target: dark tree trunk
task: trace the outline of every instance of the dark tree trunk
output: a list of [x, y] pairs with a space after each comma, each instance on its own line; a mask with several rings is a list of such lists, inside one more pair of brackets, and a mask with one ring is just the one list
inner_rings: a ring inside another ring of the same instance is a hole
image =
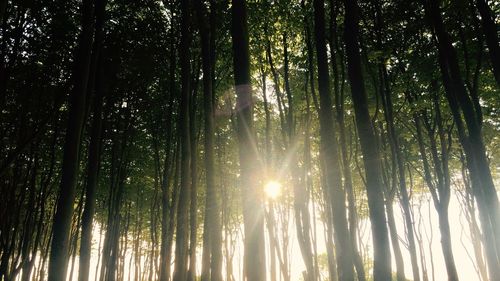
[[79, 270], [79, 281], [86, 281], [89, 279], [89, 275], [91, 251], [93, 215], [94, 215], [97, 180], [99, 169], [101, 147], [102, 117], [102, 88], [98, 90], [94, 105], [93, 116], [94, 119], [91, 131], [91, 137], [88, 156], [88, 167], [85, 202], [82, 218], [82, 234], [80, 247]]
[[284, 143], [286, 147], [287, 140], [286, 133], [285, 127], [286, 129], [286, 118], [284, 112], [284, 106], [282, 102], [283, 98], [283, 94], [280, 87], [280, 81], [278, 72], [274, 64], [271, 45], [271, 41], [269, 37], [267, 28], [267, 22], [264, 31], [266, 38], [266, 55], [269, 62], [269, 66], [272, 74], [277, 102], [280, 122], [281, 126], [281, 134], [283, 139], [283, 143]]
[[306, 266], [306, 280], [311, 281], [317, 280], [311, 239], [310, 235], [311, 231], [310, 216], [308, 205], [309, 197], [308, 192], [303, 186], [303, 181], [299, 170], [297, 153], [296, 149], [298, 140], [295, 130], [294, 115], [294, 107], [292, 93], [290, 88], [289, 73], [288, 36], [284, 31], [283, 37], [284, 59], [284, 73], [285, 91], [288, 102], [288, 109], [286, 119], [286, 128], [282, 128], [286, 133], [288, 137], [287, 159], [289, 159], [289, 170], [293, 185], [295, 222], [298, 242], [304, 262]]
[[[451, 39], [443, 22], [438, 0], [424, 0], [426, 16], [437, 39], [437, 43], [439, 63], [446, 95], [458, 132], [460, 142], [466, 155], [468, 168], [472, 182], [472, 186], [479, 210], [481, 225], [485, 239], [485, 248], [490, 276], [493, 280], [500, 279], [500, 224], [500, 211], [498, 198], [493, 181], [486, 153], [486, 149], [483, 142], [481, 129], [482, 113], [475, 108], [462, 78], [456, 51], [452, 44]], [[467, 129], [466, 133], [463, 119]]]
[[89, 277], [91, 250], [93, 217], [94, 215], [97, 180], [100, 162], [102, 136], [102, 114], [104, 90], [104, 75], [101, 50], [103, 32], [104, 14], [107, 0], [99, 0], [96, 4], [96, 23], [95, 40], [93, 48], [91, 67], [90, 74], [95, 76], [95, 78], [89, 77], [88, 97], [94, 93], [94, 83], [90, 81], [96, 78], [95, 94], [93, 106], [93, 121], [88, 152], [88, 163], [87, 180], [85, 190], [85, 203], [82, 218], [82, 230], [80, 246], [79, 269], [79, 281], [87, 281]]
[[117, 120], [116, 132], [113, 141], [111, 170], [110, 177], [110, 185], [107, 225], [102, 254], [101, 280], [108, 281], [115, 281], [117, 273], [117, 264], [119, 256], [119, 243], [121, 223], [121, 208], [128, 166], [128, 141], [130, 133], [131, 113], [130, 108], [126, 108], [122, 114], [125, 116], [124, 120]]
[[[435, 130], [428, 120], [426, 115], [420, 116], [414, 113], [414, 120], [416, 128], [417, 140], [420, 154], [422, 159], [424, 171], [424, 178], [432, 197], [434, 205], [438, 214], [442, 249], [449, 281], [456, 281], [459, 279], [454, 259], [448, 215], [448, 208], [450, 197], [450, 178], [448, 166], [448, 140], [446, 139], [442, 121], [437, 90], [437, 85], [432, 85], [431, 89], [434, 91], [433, 99], [435, 116], [435, 125], [438, 129], [438, 134], [441, 150], [441, 157], [438, 156], [438, 150], [434, 132]], [[424, 143], [422, 131], [422, 118], [426, 126], [428, 132], [430, 143], [429, 147], [432, 157], [433, 169], [431, 169], [430, 161], [428, 160], [426, 150], [426, 144]], [[431, 171], [434, 170], [434, 178]]]
[[[197, 162], [197, 132], [195, 119], [196, 119], [197, 98], [198, 90], [197, 86], [199, 79], [196, 78], [196, 83], [193, 83], [193, 93], [190, 100], [190, 114], [189, 118], [190, 128], [191, 161], [190, 165], [191, 169], [191, 185], [190, 204], [189, 213], [190, 217], [189, 219], [190, 227], [189, 258], [188, 281], [194, 281], [196, 277], [196, 256], [198, 224], [197, 213], [198, 208], [197, 195], [198, 184], [197, 179], [198, 175]], [[197, 75], [195, 73], [195, 77], [199, 77], [199, 70]]]
[[[214, 143], [213, 139], [214, 135], [214, 121], [212, 73], [213, 64], [211, 58], [212, 51], [210, 41], [213, 35], [211, 25], [215, 23], [207, 20], [205, 4], [203, 0], [197, 0], [198, 15], [201, 40], [202, 56], [203, 84], [204, 106], [204, 146], [205, 158], [206, 180], [206, 190], [205, 215], [203, 239], [203, 255], [204, 259], [202, 265], [202, 281], [222, 281], [222, 232], [221, 225], [219, 201], [217, 197], [217, 192], [215, 184], [215, 178]], [[209, 261], [204, 260], [206, 255]], [[216, 9], [212, 5], [211, 9]]]
[[[333, 85], [335, 102], [336, 120], [339, 126], [339, 142], [341, 149], [342, 170], [344, 179], [344, 188], [347, 194], [348, 208], [348, 217], [349, 229], [353, 251], [353, 260], [357, 275], [359, 281], [366, 281], [366, 276], [362, 259], [359, 250], [357, 241], [358, 237], [357, 233], [358, 223], [356, 205], [350, 165], [348, 157], [348, 153], [346, 135], [346, 127], [344, 117], [344, 108], [345, 62], [342, 49], [338, 41], [338, 26], [336, 17], [339, 13], [339, 1], [334, 0], [330, 0], [330, 49], [332, 64], [334, 87]], [[336, 53], [340, 59], [338, 62]], [[339, 69], [338, 64], [340, 67], [340, 72]]]
[[166, 154], [164, 164], [162, 188], [162, 214], [161, 221], [162, 229], [161, 233], [160, 266], [159, 281], [168, 281], [170, 278], [170, 259], [169, 254], [171, 250], [170, 248], [169, 237], [173, 232], [171, 221], [174, 221], [175, 214], [174, 213], [175, 208], [171, 208], [170, 201], [176, 198], [170, 198], [170, 188], [172, 185], [172, 190], [177, 190], [175, 181], [170, 182], [170, 174], [175, 173], [174, 167], [170, 169], [168, 165], [176, 166], [176, 157], [171, 157], [171, 150], [173, 146], [175, 150], [175, 142], [172, 142], [172, 117], [174, 110], [173, 106], [176, 94], [176, 50], [174, 42], [174, 33], [172, 28], [171, 35], [170, 33], [172, 42], [170, 46], [170, 66], [169, 73], [170, 77], [169, 100], [169, 106], [167, 114], [167, 118], [166, 139], [167, 143], [166, 148]]
[[175, 263], [173, 281], [187, 281], [188, 267], [188, 244], [189, 233], [188, 229], [189, 215], [189, 205], [191, 194], [191, 181], [190, 170], [191, 152], [189, 120], [190, 98], [191, 93], [190, 86], [190, 46], [191, 38], [189, 25], [191, 20], [190, 13], [191, 6], [189, 0], [183, 0], [181, 3], [181, 35], [180, 50], [181, 84], [180, 112], [179, 117], [179, 125], [181, 152], [181, 166], [179, 203], [177, 209], [176, 241], [175, 254]]
[[352, 248], [346, 216], [345, 193], [342, 187], [342, 180], [339, 160], [338, 145], [334, 129], [334, 123], [331, 97], [330, 92], [329, 74], [325, 34], [325, 19], [324, 0], [314, 0], [314, 29], [316, 45], [318, 70], [318, 86], [320, 101], [319, 115], [320, 123], [320, 150], [324, 164], [325, 189], [327, 190], [328, 198], [332, 214], [332, 220], [334, 228], [335, 247], [337, 259], [338, 276], [340, 281], [349, 280], [354, 280], [353, 257]]
[[164, 270], [164, 274], [169, 281], [170, 277], [171, 268], [170, 264], [172, 255], [172, 249], [174, 233], [174, 229], [176, 220], [176, 214], [175, 210], [178, 208], [180, 187], [179, 185], [180, 169], [180, 144], [177, 142], [173, 159], [173, 161], [175, 166], [174, 177], [172, 181], [172, 192], [171, 199], [168, 211], [169, 216], [168, 221], [167, 233], [165, 233], [166, 237], [165, 244], [165, 262], [168, 266]]
[[483, 32], [486, 38], [486, 43], [488, 47], [489, 51], [490, 59], [493, 70], [494, 76], [498, 86], [500, 86], [500, 49], [498, 37], [498, 26], [495, 22], [495, 14], [488, 5], [487, 0], [476, 0], [476, 4], [481, 17], [481, 21]]
[[68, 259], [69, 234], [73, 212], [73, 206], [75, 194], [75, 187], [78, 173], [79, 157], [82, 130], [84, 122], [87, 86], [91, 53], [93, 26], [93, 15], [94, 9], [92, 0], [84, 0], [82, 4], [82, 31], [79, 38], [79, 43], [76, 52], [73, 75], [73, 90], [70, 96], [69, 116], [67, 129], [65, 138], [64, 153], [62, 167], [62, 175], [56, 213], [53, 222], [53, 233], [50, 253], [49, 270], [49, 280], [54, 281], [62, 281], [66, 280], [66, 276]]
[[[410, 201], [407, 189], [406, 180], [404, 159], [400, 148], [399, 137], [394, 124], [394, 112], [391, 93], [391, 87], [387, 67], [383, 56], [377, 64], [379, 75], [380, 86], [379, 91], [382, 99], [382, 103], [388, 134], [388, 140], [393, 159], [396, 163], [399, 184], [400, 198], [403, 211], [404, 219], [407, 231], [406, 231], [414, 281], [419, 281], [420, 278], [416, 247], [414, 235], [413, 220], [410, 208]], [[376, 22], [375, 22], [377, 42], [378, 49], [383, 50], [382, 35], [384, 31], [384, 26], [381, 2], [376, 0]]]
[[397, 281], [406, 281], [404, 269], [404, 262], [399, 244], [399, 237], [397, 233], [396, 223], [392, 203], [393, 205], [393, 200], [389, 200], [386, 206], [388, 223], [389, 228], [391, 241], [392, 243], [397, 271]]
[[232, 0], [232, 31], [234, 79], [237, 98], [236, 106], [238, 143], [239, 147], [240, 169], [240, 184], [242, 189], [244, 228], [245, 237], [244, 246], [244, 275], [247, 281], [258, 281], [266, 279], [265, 245], [264, 242], [264, 211], [260, 189], [258, 183], [258, 155], [253, 124], [253, 100], [251, 82], [249, 48], [246, 5], [245, 0]]
[[[383, 160], [382, 166], [383, 170], [382, 178], [385, 189], [385, 202], [389, 233], [389, 236], [391, 240], [392, 249], [396, 266], [396, 277], [398, 281], [402, 281], [406, 280], [404, 262], [399, 240], [400, 236], [398, 234], [393, 205], [394, 205], [394, 198], [397, 192], [398, 182], [397, 165], [394, 153], [386, 153], [388, 152], [382, 154]], [[381, 133], [378, 141], [381, 143], [381, 151], [387, 151], [387, 147], [389, 139], [381, 127]]]
[[345, 40], [348, 66], [348, 74], [350, 82], [352, 97], [355, 111], [356, 123], [363, 156], [366, 176], [368, 204], [373, 238], [374, 252], [374, 266], [373, 273], [375, 281], [390, 280], [392, 275], [391, 270], [391, 258], [386, 217], [384, 207], [383, 189], [381, 179], [381, 172], [380, 153], [376, 144], [377, 142], [368, 109], [368, 104], [361, 64], [361, 59], [359, 51], [359, 8], [356, 0], [345, 1], [345, 32], [344, 36]]

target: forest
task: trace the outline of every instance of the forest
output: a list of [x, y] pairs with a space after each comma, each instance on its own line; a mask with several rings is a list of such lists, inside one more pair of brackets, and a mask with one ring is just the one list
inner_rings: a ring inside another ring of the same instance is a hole
[[338, 281], [500, 281], [500, 100], [500, 2], [495, 0], [27, 0], [0, 0], [0, 281]]

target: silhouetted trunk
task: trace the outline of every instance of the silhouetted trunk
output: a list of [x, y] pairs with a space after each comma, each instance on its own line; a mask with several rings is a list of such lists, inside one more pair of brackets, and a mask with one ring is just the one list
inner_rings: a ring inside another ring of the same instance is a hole
[[[214, 139], [214, 120], [212, 75], [213, 71], [213, 66], [211, 58], [212, 50], [210, 44], [211, 37], [215, 35], [211, 33], [213, 22], [207, 20], [205, 4], [203, 0], [197, 0], [197, 8], [200, 32], [202, 53], [203, 86], [204, 106], [204, 144], [206, 179], [206, 191], [205, 216], [203, 234], [203, 251], [202, 274], [202, 281], [222, 281], [222, 232], [221, 225], [219, 201], [215, 184]], [[212, 9], [217, 8], [212, 5]]]
[[[387, 152], [389, 139], [385, 131], [381, 128], [381, 132], [379, 138], [379, 142], [381, 145], [381, 150], [383, 159], [382, 168], [383, 172], [382, 176], [383, 184], [385, 187], [385, 202], [389, 233], [391, 241], [392, 250], [396, 266], [396, 276], [398, 281], [406, 281], [404, 262], [400, 244], [400, 237], [398, 234], [395, 216], [394, 213], [394, 198], [397, 193], [398, 187], [398, 181], [397, 166], [395, 157], [395, 154]], [[382, 127], [381, 122], [380, 127]]]
[[189, 213], [189, 205], [191, 194], [191, 183], [190, 168], [191, 154], [189, 114], [191, 89], [190, 88], [190, 46], [191, 38], [189, 25], [191, 20], [190, 13], [190, 0], [185, 0], [181, 2], [181, 35], [180, 50], [181, 84], [180, 112], [179, 117], [179, 127], [181, 151], [181, 166], [179, 203], [177, 209], [176, 241], [175, 252], [175, 263], [173, 281], [187, 281], [188, 267], [188, 263]]
[[235, 89], [237, 97], [236, 106], [238, 143], [240, 164], [240, 176], [239, 181], [242, 191], [243, 207], [244, 229], [244, 275], [247, 281], [258, 281], [266, 279], [265, 245], [264, 242], [264, 211], [258, 179], [259, 174], [257, 161], [258, 157], [257, 145], [253, 126], [253, 103], [250, 68], [250, 64], [246, 5], [245, 0], [233, 0], [231, 9], [232, 11], [232, 27], [231, 31], [233, 50], [233, 62]]
[[314, 59], [313, 42], [311, 32], [309, 13], [306, 8], [305, 1], [301, 1], [301, 4], [304, 15], [303, 22], [304, 20], [304, 29], [306, 45], [307, 58], [307, 62], [308, 74], [311, 91], [311, 95], [314, 107], [319, 115], [319, 103], [316, 96], [314, 83], [315, 79], [314, 63]]
[[175, 208], [171, 208], [170, 203], [175, 198], [170, 198], [170, 188], [176, 190], [175, 182], [171, 182], [170, 174], [175, 174], [176, 158], [171, 156], [171, 150], [173, 146], [175, 152], [175, 142], [172, 141], [172, 118], [174, 110], [174, 102], [177, 91], [176, 90], [176, 50], [174, 40], [174, 32], [172, 27], [170, 34], [171, 45], [170, 54], [169, 76], [170, 80], [169, 91], [169, 106], [167, 116], [166, 139], [167, 143], [165, 148], [166, 152], [164, 164], [162, 188], [162, 213], [161, 222], [162, 228], [161, 235], [160, 264], [159, 281], [166, 281], [170, 279], [170, 259], [168, 254], [171, 250], [168, 242], [170, 233], [173, 233], [173, 229], [169, 222], [173, 221]]
[[373, 237], [374, 255], [374, 266], [373, 273], [375, 281], [391, 280], [391, 259], [387, 225], [384, 207], [383, 189], [381, 179], [381, 172], [380, 153], [376, 144], [377, 142], [368, 109], [368, 104], [361, 64], [361, 59], [359, 51], [359, 8], [356, 0], [345, 1], [345, 32], [344, 36], [345, 40], [348, 66], [348, 75], [349, 77], [358, 133], [362, 151], [366, 177], [368, 202], [372, 233]]
[[477, 267], [478, 275], [479, 279], [483, 281], [487, 281], [488, 277], [487, 268], [484, 259], [484, 250], [481, 242], [482, 236], [479, 225], [477, 221], [477, 211], [475, 206], [475, 202], [473, 193], [471, 189], [470, 182], [467, 172], [467, 166], [465, 162], [465, 158], [462, 152], [460, 156], [461, 168], [461, 174], [463, 179], [464, 185], [464, 191], [462, 195], [463, 199], [462, 203], [462, 207], [464, 211], [465, 217], [469, 225], [470, 240], [472, 244], [474, 250], [474, 254]]
[[[101, 150], [102, 134], [102, 119], [103, 97], [105, 89], [104, 84], [103, 56], [101, 52], [102, 38], [103, 34], [104, 14], [107, 0], [99, 0], [96, 4], [96, 23], [95, 40], [93, 48], [91, 67], [90, 73], [94, 78], [89, 77], [88, 96], [95, 94], [93, 105], [93, 121], [91, 131], [90, 142], [88, 150], [88, 155], [87, 180], [85, 190], [85, 203], [82, 218], [82, 230], [80, 246], [79, 267], [78, 281], [85, 281], [89, 280], [93, 219], [95, 207], [97, 179], [99, 171]], [[94, 87], [93, 79], [96, 79]]]
[[110, 183], [108, 201], [108, 212], [105, 237], [102, 254], [102, 263], [100, 275], [100, 279], [104, 281], [114, 281], [116, 278], [118, 257], [121, 222], [121, 209], [122, 201], [129, 162], [128, 151], [128, 142], [130, 134], [131, 112], [131, 108], [120, 108], [121, 113], [125, 118], [117, 120], [117, 124], [113, 131], [114, 135], [112, 139], [113, 140], [112, 155], [110, 170]]
[[94, 118], [91, 131], [91, 137], [88, 151], [88, 168], [85, 194], [85, 203], [82, 218], [82, 235], [80, 245], [79, 270], [79, 275], [78, 279], [81, 281], [87, 281], [89, 277], [92, 238], [93, 218], [95, 207], [95, 199], [96, 195], [97, 179], [99, 171], [101, 150], [102, 118], [102, 95], [103, 97], [102, 88], [97, 90], [97, 95], [93, 107], [93, 118]]
[[331, 97], [330, 92], [329, 74], [325, 34], [325, 19], [324, 0], [314, 0], [314, 30], [317, 54], [318, 76], [318, 88], [320, 100], [319, 116], [320, 126], [320, 150], [324, 164], [325, 189], [327, 190], [329, 203], [331, 208], [334, 231], [335, 246], [337, 261], [338, 276], [340, 281], [349, 280], [354, 280], [353, 258], [352, 247], [348, 227], [346, 214], [345, 195], [342, 185], [342, 179], [339, 160], [338, 145], [334, 129], [334, 123]]
[[73, 74], [73, 89], [70, 97], [68, 123], [65, 140], [59, 195], [56, 206], [57, 210], [54, 217], [53, 224], [53, 234], [50, 255], [48, 279], [52, 281], [65, 281], [68, 262], [68, 244], [71, 221], [73, 213], [73, 206], [75, 194], [75, 188], [78, 172], [81, 137], [85, 116], [85, 108], [90, 61], [93, 30], [93, 0], [84, 0], [82, 3], [82, 30], [79, 39], [79, 43], [76, 51]]
[[[338, 1], [330, 0], [330, 39], [329, 43], [334, 85], [333, 84], [336, 119], [339, 126], [339, 142], [341, 149], [342, 170], [344, 179], [344, 188], [347, 194], [348, 208], [348, 217], [349, 229], [353, 251], [353, 260], [357, 275], [359, 281], [365, 281], [366, 277], [363, 262], [359, 252], [357, 240], [358, 238], [357, 232], [358, 224], [356, 205], [352, 181], [351, 169], [348, 157], [345, 122], [344, 117], [344, 106], [345, 62], [342, 49], [338, 41], [338, 28], [336, 18], [339, 12]], [[336, 53], [340, 59], [338, 62]]]
[[149, 242], [149, 248], [147, 252], [147, 258], [149, 262], [146, 267], [148, 271], [148, 275], [147, 279], [152, 280], [156, 278], [157, 266], [156, 251], [158, 242], [157, 227], [158, 223], [157, 208], [159, 202], [158, 198], [160, 181], [160, 170], [159, 166], [160, 159], [158, 151], [157, 141], [157, 137], [155, 135], [153, 138], [153, 149], [155, 156], [155, 166], [153, 190], [153, 197], [150, 201], [149, 226], [150, 241]]
[[176, 220], [176, 214], [175, 210], [178, 208], [180, 187], [179, 182], [181, 165], [180, 156], [180, 145], [181, 144], [177, 143], [173, 160], [175, 167], [174, 178], [172, 181], [172, 198], [169, 207], [168, 215], [169, 214], [168, 220], [168, 224], [166, 236], [165, 246], [166, 250], [165, 257], [165, 262], [168, 266], [164, 268], [165, 272], [164, 273], [168, 281], [170, 277], [171, 268], [170, 264], [172, 253], [172, 249], [174, 233], [174, 229]]
[[298, 137], [295, 132], [294, 113], [295, 115], [292, 93], [290, 88], [289, 75], [288, 36], [284, 31], [283, 37], [284, 61], [284, 73], [285, 91], [288, 103], [288, 109], [286, 117], [286, 127], [281, 129], [286, 132], [288, 139], [288, 146], [286, 150], [290, 175], [293, 187], [294, 207], [295, 223], [298, 242], [306, 268], [306, 280], [311, 281], [317, 280], [315, 273], [314, 259], [310, 234], [311, 232], [310, 215], [308, 207], [309, 196], [308, 191], [304, 188], [298, 165], [297, 147]]
[[399, 244], [399, 237], [397, 233], [396, 221], [395, 220], [393, 208], [393, 200], [390, 200], [386, 205], [387, 213], [388, 225], [390, 233], [391, 242], [393, 247], [394, 256], [397, 270], [397, 281], [406, 281], [404, 269], [404, 262]]
[[[458, 132], [460, 142], [464, 150], [471, 179], [472, 186], [479, 210], [481, 225], [485, 239], [485, 247], [490, 278], [494, 280], [500, 279], [500, 226], [500, 213], [498, 198], [493, 181], [481, 133], [482, 112], [475, 108], [463, 81], [457, 56], [456, 51], [452, 44], [451, 39], [444, 25], [438, 1], [434, 0], [424, 1], [426, 15], [437, 39], [437, 44], [439, 59], [439, 63], [446, 95]], [[463, 121], [465, 119], [466, 133]]]
[[[446, 139], [439, 103], [437, 83], [433, 82], [431, 89], [433, 92], [433, 101], [435, 116], [435, 124], [431, 125], [426, 115], [420, 116], [415, 113], [414, 118], [420, 155], [422, 159], [424, 171], [424, 179], [429, 189], [438, 215], [442, 249], [449, 280], [459, 280], [452, 250], [451, 236], [448, 215], [448, 209], [450, 197], [450, 178], [448, 166], [448, 152], [449, 140]], [[422, 120], [425, 123], [430, 141], [430, 146], [424, 143], [422, 131]], [[438, 148], [434, 131], [436, 126], [437, 129], [441, 155], [438, 155]], [[432, 163], [427, 158], [426, 146], [429, 147], [432, 158]], [[435, 171], [433, 176], [431, 171]], [[433, 164], [431, 168], [430, 162]]]
[[[399, 181], [399, 189], [400, 199], [403, 211], [404, 220], [406, 228], [406, 234], [408, 241], [408, 246], [412, 268], [413, 278], [414, 281], [420, 280], [416, 246], [414, 237], [413, 220], [410, 208], [410, 202], [406, 184], [405, 165], [399, 141], [399, 137], [394, 124], [394, 113], [389, 76], [384, 57], [381, 57], [377, 64], [380, 85], [379, 86], [379, 92], [382, 99], [382, 103], [388, 134], [388, 141], [393, 158], [396, 163], [397, 173]], [[377, 38], [376, 43], [380, 51], [383, 47], [382, 38], [384, 27], [382, 9], [380, 1], [376, 1], [376, 16], [375, 25]]]
[[[190, 226], [189, 258], [188, 281], [194, 281], [196, 276], [196, 257], [198, 221], [197, 216], [198, 205], [197, 198], [198, 181], [197, 156], [197, 130], [195, 121], [196, 117], [197, 99], [198, 89], [197, 85], [199, 80], [199, 71], [198, 69], [198, 74], [195, 74], [195, 81], [193, 84], [193, 91], [190, 101], [190, 114], [189, 118], [190, 126], [191, 164], [191, 188], [189, 214], [190, 216], [189, 220]], [[199, 64], [198, 65], [199, 70]]]
[[500, 49], [498, 37], [498, 25], [495, 21], [495, 14], [488, 5], [487, 1], [483, 0], [476, 0], [476, 4], [481, 17], [481, 21], [483, 32], [486, 38], [486, 43], [489, 50], [490, 60], [493, 70], [494, 76], [498, 86], [500, 86]]
[[[267, 25], [267, 21], [265, 26], [264, 31], [266, 38], [266, 54], [270, 69], [272, 74], [274, 85], [275, 93], [277, 101], [279, 117], [281, 128], [280, 132], [282, 136], [282, 140], [285, 146], [287, 146], [286, 125], [286, 119], [284, 111], [284, 106], [282, 101], [283, 99], [283, 94], [281, 90], [280, 85], [279, 75], [277, 70], [274, 64], [271, 45], [271, 41], [268, 34]], [[267, 5], [265, 8], [269, 8]]]

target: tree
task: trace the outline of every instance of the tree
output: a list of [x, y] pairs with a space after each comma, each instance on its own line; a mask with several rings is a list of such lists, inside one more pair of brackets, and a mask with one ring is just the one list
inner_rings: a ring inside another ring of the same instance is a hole
[[452, 44], [451, 39], [444, 25], [438, 1], [424, 1], [427, 19], [437, 39], [438, 59], [446, 95], [457, 129], [460, 142], [464, 150], [475, 196], [479, 209], [481, 224], [485, 238], [485, 245], [490, 277], [494, 279], [500, 278], [500, 271], [498, 267], [500, 260], [499, 238], [500, 230], [500, 212], [498, 200], [487, 158], [482, 135], [482, 113], [480, 108], [474, 106], [474, 101], [480, 98], [476, 95], [470, 95], [464, 84], [459, 65], [456, 51]]
[[[95, 210], [96, 192], [101, 153], [102, 133], [102, 121], [103, 99], [105, 88], [105, 81], [103, 66], [102, 44], [103, 36], [104, 14], [107, 1], [101, 0], [96, 3], [96, 16], [95, 39], [92, 54], [92, 60], [90, 64], [91, 71], [96, 77], [93, 79], [89, 77], [88, 95], [95, 93], [95, 95], [92, 107], [93, 113], [93, 122], [91, 132], [91, 140], [89, 145], [87, 181], [84, 210], [82, 216], [82, 233], [80, 249], [79, 270], [79, 281], [87, 281], [89, 276], [91, 252], [92, 231], [93, 219]], [[93, 84], [96, 79], [95, 88]]]
[[319, 110], [322, 161], [324, 161], [325, 185], [329, 197], [335, 233], [336, 250], [338, 274], [340, 280], [354, 280], [352, 244], [349, 235], [346, 215], [345, 194], [341, 184], [341, 177], [339, 161], [338, 145], [334, 131], [332, 104], [330, 93], [329, 75], [326, 49], [325, 34], [324, 1], [320, 0], [314, 0], [314, 30], [317, 56], [318, 74], [318, 90], [320, 98], [320, 112]]
[[[448, 216], [448, 207], [450, 199], [450, 193], [449, 156], [449, 144], [451, 140], [447, 139], [445, 130], [442, 118], [436, 82], [432, 85], [433, 95], [433, 103], [435, 114], [434, 127], [437, 127], [437, 137], [439, 141], [439, 147], [437, 144], [435, 130], [431, 124], [431, 122], [425, 113], [414, 113], [414, 118], [416, 129], [418, 145], [424, 168], [425, 181], [430, 191], [439, 219], [442, 249], [448, 275], [450, 280], [458, 280], [458, 275], [454, 259], [451, 240], [451, 234]], [[427, 154], [423, 138], [422, 123], [424, 124], [429, 136], [432, 159], [434, 174], [437, 180], [432, 178], [430, 161], [427, 159]], [[438, 152], [438, 146], [440, 151], [440, 158]], [[410, 98], [410, 101], [414, 99]]]
[[93, 40], [93, 25], [94, 3], [90, 0], [86, 0], [82, 2], [82, 31], [79, 38], [79, 44], [76, 50], [73, 74], [73, 88], [70, 97], [70, 105], [69, 116], [65, 140], [64, 156], [63, 161], [59, 197], [54, 218], [52, 239], [49, 268], [49, 280], [54, 281], [63, 281], [66, 277], [68, 257], [68, 242], [72, 216], [73, 212], [73, 203], [75, 196], [75, 188], [78, 172], [81, 137], [85, 117], [87, 86], [89, 72], [91, 52], [91, 48]]
[[391, 280], [391, 258], [384, 206], [383, 189], [381, 179], [381, 172], [380, 153], [376, 144], [377, 142], [372, 125], [368, 109], [367, 96], [365, 89], [360, 57], [359, 50], [359, 8], [356, 0], [352, 1], [345, 1], [345, 24], [344, 37], [346, 48], [348, 74], [350, 85], [356, 120], [356, 124], [362, 151], [366, 177], [366, 184], [374, 248], [374, 271], [373, 275], [375, 281], [387, 280]]
[[484, 34], [486, 38], [486, 42], [489, 50], [490, 59], [496, 81], [500, 87], [500, 49], [497, 32], [497, 27], [495, 27], [495, 23], [494, 14], [488, 4], [485, 0], [476, 0], [476, 5], [478, 10], [481, 17], [481, 22]]
[[255, 139], [253, 124], [253, 105], [252, 88], [250, 78], [250, 62], [248, 42], [246, 0], [232, 0], [232, 26], [231, 30], [233, 51], [234, 84], [237, 97], [236, 105], [237, 129], [240, 164], [240, 183], [242, 191], [245, 240], [244, 245], [244, 276], [247, 281], [254, 281], [265, 280], [266, 273], [264, 239], [264, 222], [261, 187], [259, 187], [258, 174], [257, 168], [258, 162], [257, 156], [258, 154]]
[[174, 269], [173, 281], [187, 281], [188, 267], [188, 241], [189, 204], [191, 196], [191, 177], [190, 173], [191, 167], [191, 154], [189, 114], [191, 90], [190, 85], [190, 52], [189, 52], [191, 40], [190, 31], [190, 19], [191, 7], [190, 0], [183, 0], [181, 3], [181, 35], [180, 50], [182, 50], [180, 59], [181, 69], [181, 94], [180, 101], [179, 126], [180, 137], [179, 141], [181, 148], [181, 172], [180, 179], [181, 183], [177, 213], [176, 238], [175, 257], [176, 262]]
[[[211, 58], [211, 53], [215, 51], [211, 49], [209, 38], [216, 35], [210, 33], [209, 24], [215, 24], [207, 21], [205, 3], [201, 0], [197, 0], [197, 5], [202, 53], [203, 86], [204, 106], [204, 144], [205, 158], [206, 180], [206, 189], [205, 214], [203, 236], [203, 255], [208, 261], [204, 260], [202, 264], [202, 280], [222, 281], [222, 233], [220, 215], [220, 206], [215, 182], [214, 139], [214, 120], [212, 74], [212, 70], [213, 66]], [[213, 5], [211, 9], [216, 9]]]

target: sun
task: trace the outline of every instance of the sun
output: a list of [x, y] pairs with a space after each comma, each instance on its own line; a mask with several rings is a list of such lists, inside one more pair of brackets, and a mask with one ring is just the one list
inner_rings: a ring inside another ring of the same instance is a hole
[[271, 199], [276, 199], [281, 193], [281, 187], [282, 187], [281, 183], [277, 182], [278, 181], [270, 180], [272, 181], [268, 181], [264, 187], [264, 191], [267, 197]]

